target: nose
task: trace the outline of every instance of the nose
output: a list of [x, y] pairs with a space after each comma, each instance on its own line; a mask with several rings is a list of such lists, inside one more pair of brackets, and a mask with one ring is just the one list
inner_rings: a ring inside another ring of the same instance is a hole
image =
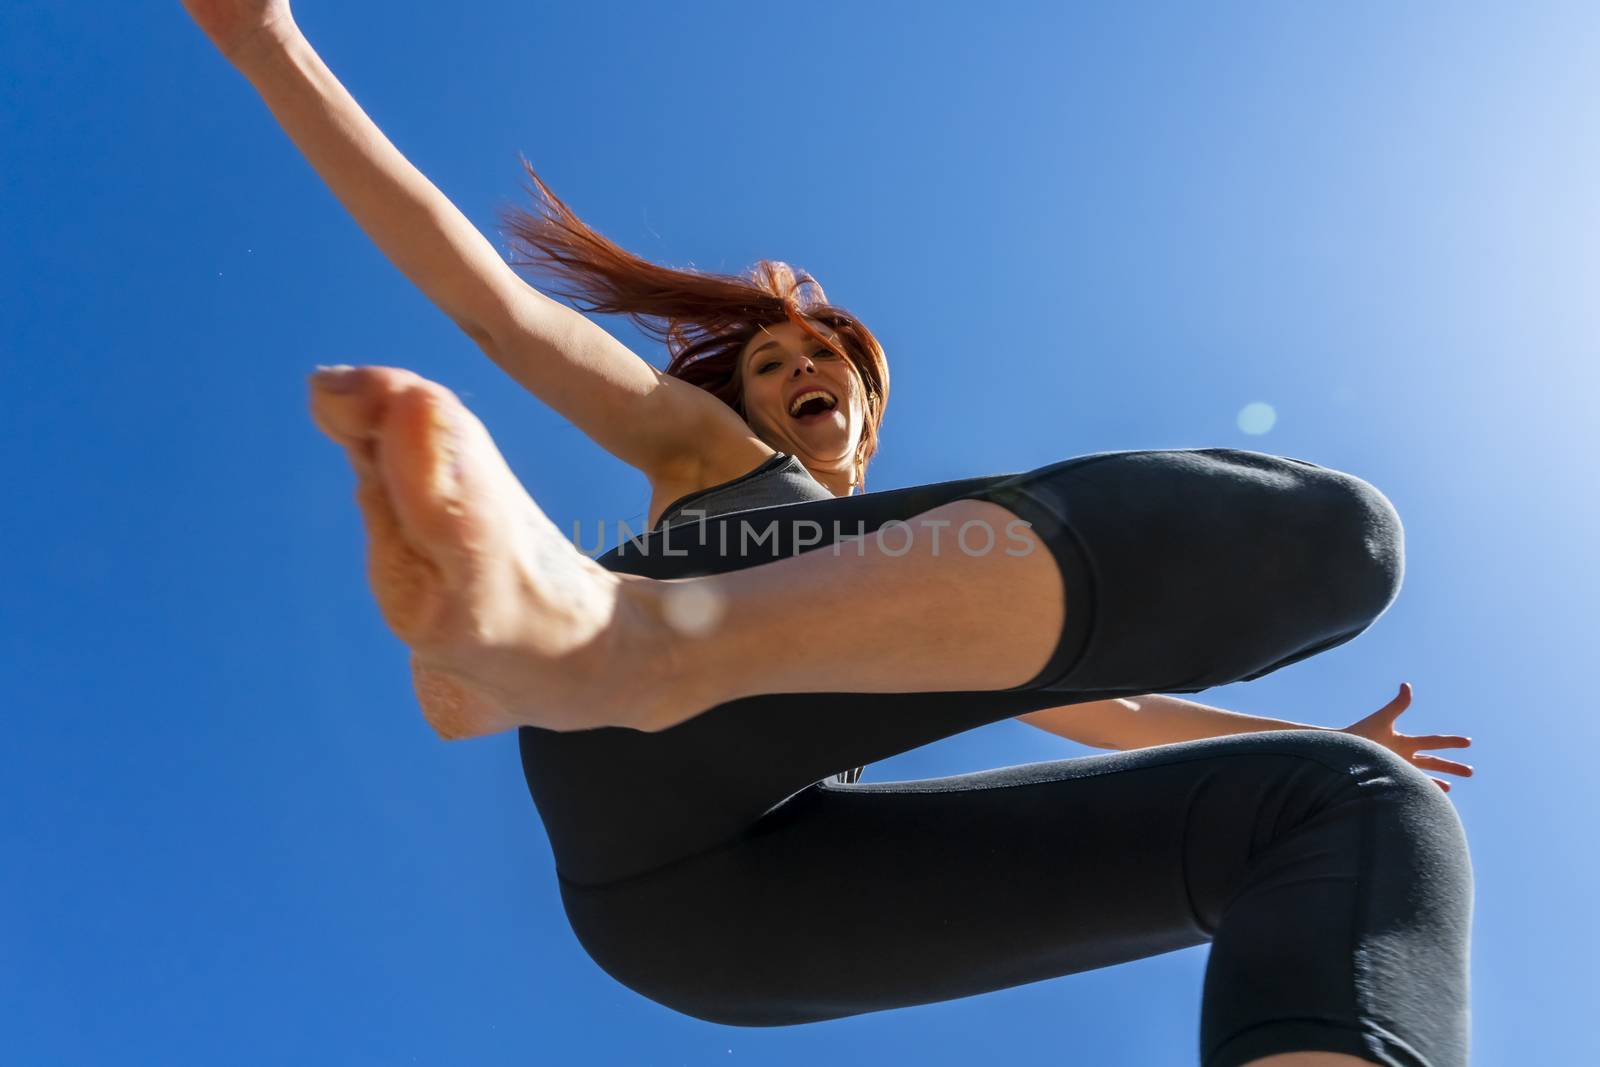
[[803, 373], [816, 373], [816, 367], [811, 357], [802, 355], [795, 368], [794, 376], [798, 377]]

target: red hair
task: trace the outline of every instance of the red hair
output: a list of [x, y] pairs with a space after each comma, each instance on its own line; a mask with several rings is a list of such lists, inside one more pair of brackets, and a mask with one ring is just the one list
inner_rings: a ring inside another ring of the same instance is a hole
[[[550, 280], [541, 288], [588, 313], [626, 315], [647, 335], [666, 344], [670, 359], [665, 372], [711, 392], [744, 418], [739, 358], [745, 346], [764, 327], [790, 322], [848, 362], [860, 377], [865, 399], [865, 417], [856, 456], [857, 482], [864, 482], [865, 467], [877, 450], [881, 422], [888, 397], [889, 375], [885, 351], [865, 325], [847, 311], [830, 303], [815, 277], [777, 260], [759, 260], [743, 277], [664, 267], [633, 255], [587, 226], [554, 194], [524, 158], [523, 166], [535, 185], [528, 191], [536, 206], [534, 213], [513, 208], [502, 213], [502, 224], [514, 242], [512, 265], [531, 268]], [[823, 335], [812, 323], [819, 322], [834, 330], [837, 341]]]

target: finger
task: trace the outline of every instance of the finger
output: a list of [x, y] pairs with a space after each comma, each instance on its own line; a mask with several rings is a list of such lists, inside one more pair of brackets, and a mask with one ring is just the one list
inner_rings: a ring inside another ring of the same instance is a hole
[[1401, 683], [1399, 694], [1380, 710], [1379, 714], [1384, 715], [1391, 721], [1396, 718], [1409, 707], [1411, 699], [1411, 691], [1408, 683]]
[[1438, 785], [1447, 793], [1451, 791], [1451, 787], [1449, 783], [1441, 779], [1433, 778], [1432, 780]]
[[1436, 757], [1424, 755], [1417, 755], [1412, 757], [1412, 762], [1420, 768], [1448, 773], [1470, 778], [1474, 772], [1472, 766]]
[[1469, 747], [1472, 743], [1471, 738], [1455, 735], [1424, 735], [1409, 738], [1419, 748], [1427, 749], [1450, 748], [1462, 748]]

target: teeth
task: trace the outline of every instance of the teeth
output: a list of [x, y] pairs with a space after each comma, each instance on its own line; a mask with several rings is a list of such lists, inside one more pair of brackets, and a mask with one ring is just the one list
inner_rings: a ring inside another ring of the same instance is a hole
[[836, 406], [838, 401], [830, 394], [821, 390], [812, 390], [801, 394], [792, 401], [790, 411], [791, 416], [794, 416], [802, 405], [812, 398], [819, 397], [825, 398]]

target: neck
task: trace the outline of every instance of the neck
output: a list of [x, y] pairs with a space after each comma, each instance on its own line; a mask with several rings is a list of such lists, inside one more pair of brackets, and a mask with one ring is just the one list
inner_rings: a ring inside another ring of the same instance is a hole
[[849, 496], [854, 488], [851, 471], [823, 470], [807, 467], [808, 471], [814, 479], [836, 496]]

